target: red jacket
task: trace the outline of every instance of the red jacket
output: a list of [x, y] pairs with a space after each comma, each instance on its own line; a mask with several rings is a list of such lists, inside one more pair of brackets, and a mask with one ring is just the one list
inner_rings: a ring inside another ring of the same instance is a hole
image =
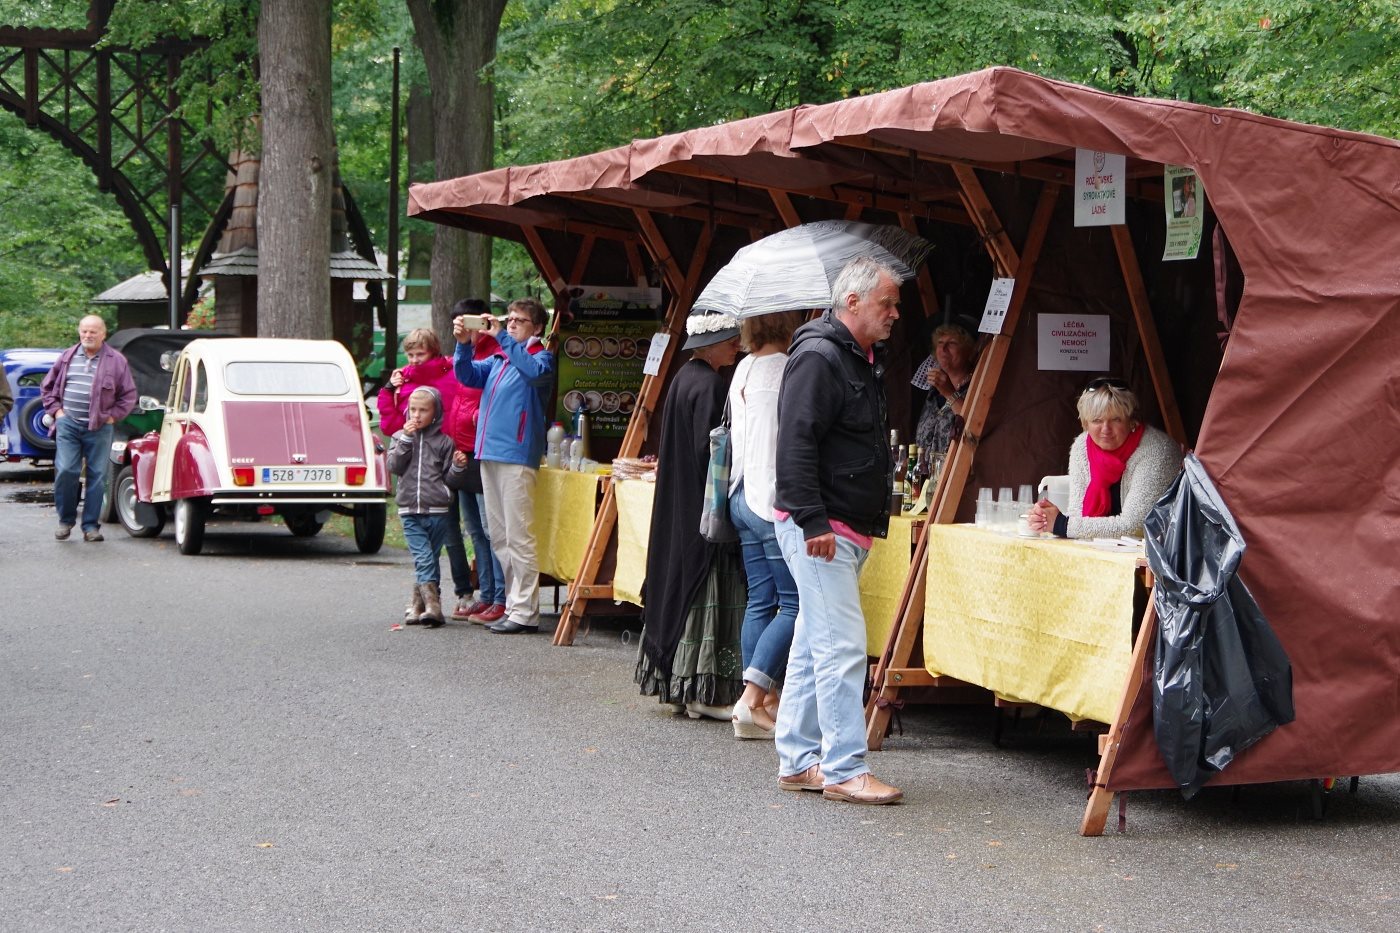
[[415, 389], [424, 386], [436, 389], [442, 400], [444, 417], [443, 432], [451, 436], [453, 413], [458, 394], [464, 389], [455, 379], [452, 359], [438, 355], [416, 365], [410, 365], [403, 368], [404, 384], [396, 389], [388, 385], [380, 390], [377, 401], [380, 417], [380, 428], [385, 436], [390, 436], [402, 429], [405, 423], [409, 397]]
[[[473, 454], [482, 389], [464, 386], [458, 383], [458, 391], [446, 431], [453, 439], [457, 450]], [[473, 349], [473, 359], [478, 361], [488, 359], [499, 350], [499, 345], [495, 338], [482, 332]]]

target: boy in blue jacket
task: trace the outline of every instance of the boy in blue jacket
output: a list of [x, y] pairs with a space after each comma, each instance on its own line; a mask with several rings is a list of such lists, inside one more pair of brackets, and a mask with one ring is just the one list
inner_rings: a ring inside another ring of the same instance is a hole
[[500, 343], [497, 352], [487, 359], [475, 361], [465, 315], [454, 320], [454, 336], [458, 342], [454, 357], [454, 371], [461, 384], [482, 390], [475, 445], [476, 457], [480, 461], [488, 531], [493, 550], [503, 570], [506, 587], [506, 615], [488, 630], [504, 634], [539, 631], [538, 563], [532, 526], [536, 475], [544, 451], [547, 426], [546, 409], [553, 385], [555, 361], [540, 339], [546, 322], [546, 310], [536, 299], [528, 298], [511, 302], [504, 325], [489, 313], [480, 317], [485, 330]]

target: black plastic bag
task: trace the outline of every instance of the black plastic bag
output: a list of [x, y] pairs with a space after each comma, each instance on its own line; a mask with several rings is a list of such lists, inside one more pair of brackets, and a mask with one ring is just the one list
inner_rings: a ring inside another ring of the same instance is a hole
[[1293, 718], [1291, 662], [1237, 572], [1246, 544], [1233, 518], [1199, 461], [1187, 454], [1183, 472], [1145, 520], [1147, 558], [1156, 578], [1154, 597], [1158, 621], [1154, 660], [1153, 695], [1154, 727], [1158, 748], [1171, 775], [1187, 800], [1245, 749]]

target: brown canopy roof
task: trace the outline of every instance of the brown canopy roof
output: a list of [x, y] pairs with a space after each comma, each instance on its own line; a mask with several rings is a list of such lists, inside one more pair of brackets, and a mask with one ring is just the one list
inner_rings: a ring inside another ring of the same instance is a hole
[[[1400, 142], [1181, 102], [1130, 98], [997, 68], [865, 97], [795, 109], [654, 139], [579, 158], [415, 186], [410, 191], [410, 214], [532, 242], [538, 260], [564, 267], [583, 236], [634, 244], [647, 238], [646, 218], [688, 218], [754, 234], [811, 218], [803, 196], [935, 222], [967, 223], [952, 166], [973, 165], [989, 185], [1005, 179], [1010, 204], [1019, 179], [1071, 184], [1075, 146], [1126, 154], [1135, 195], [1156, 201], [1148, 220], [1161, 217], [1161, 166], [1168, 163], [1195, 167], [1245, 278], [1245, 288], [1200, 427], [1195, 448], [1244, 530], [1249, 549], [1241, 572], [1294, 660], [1297, 719], [1240, 757], [1222, 777], [1232, 783], [1400, 770], [1400, 376]], [[1151, 744], [1150, 707], [1142, 696], [1111, 780], [1115, 789], [1171, 786]], [[669, 250], [684, 269], [688, 239], [670, 227]], [[1047, 251], [1038, 271], [1065, 259]], [[1074, 244], [1094, 242], [1083, 229]]]

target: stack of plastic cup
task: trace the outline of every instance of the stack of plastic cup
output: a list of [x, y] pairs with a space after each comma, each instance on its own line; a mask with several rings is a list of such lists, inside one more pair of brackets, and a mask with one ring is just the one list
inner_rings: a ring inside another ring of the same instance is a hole
[[979, 488], [976, 506], [975, 525], [980, 528], [992, 529], [994, 518], [994, 508], [996, 504], [993, 500], [993, 490], [988, 487]]

